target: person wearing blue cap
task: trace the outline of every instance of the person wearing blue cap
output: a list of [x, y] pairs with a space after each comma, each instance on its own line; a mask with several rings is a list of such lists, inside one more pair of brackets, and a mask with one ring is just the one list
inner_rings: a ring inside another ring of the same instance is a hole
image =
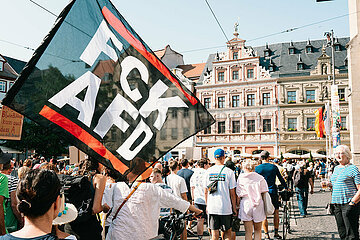
[[[270, 153], [265, 150], [260, 153], [262, 163], [255, 168], [255, 172], [263, 176], [267, 182], [272, 203], [275, 209], [274, 214], [274, 239], [282, 239], [278, 232], [279, 226], [279, 210], [280, 204], [278, 191], [276, 183], [276, 178], [278, 178], [282, 186], [286, 189], [288, 189], [287, 185], [280, 172], [278, 167], [276, 165], [269, 163]], [[268, 226], [268, 222], [266, 218], [263, 222], [263, 227], [265, 235], [265, 239], [271, 239], [269, 235]]]
[[206, 187], [205, 190], [205, 199], [207, 207], [208, 213], [208, 225], [211, 230], [212, 240], [219, 239], [219, 229], [224, 230], [224, 239], [230, 239], [231, 233], [232, 215], [237, 216], [236, 201], [236, 192], [235, 194], [236, 183], [234, 171], [228, 168], [224, 164], [225, 156], [225, 152], [221, 149], [217, 149], [214, 153], [215, 161], [215, 165], [206, 170], [204, 178], [204, 182], [203, 186], [209, 186], [210, 183], [217, 181], [217, 191], [210, 193]]

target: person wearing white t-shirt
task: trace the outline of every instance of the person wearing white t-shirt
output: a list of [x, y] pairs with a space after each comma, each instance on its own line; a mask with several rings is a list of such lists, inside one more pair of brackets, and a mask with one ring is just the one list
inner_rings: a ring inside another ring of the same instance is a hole
[[[173, 192], [171, 188], [163, 182], [162, 177], [162, 175], [160, 169], [156, 168], [153, 168], [153, 170], [149, 178], [151, 183], [152, 183], [162, 188], [166, 191], [167, 191], [172, 194]], [[166, 216], [170, 214], [171, 213], [171, 209], [169, 208], [161, 208], [160, 212], [160, 216]]]
[[[134, 239], [145, 240], [155, 238], [158, 234], [158, 228], [159, 224], [158, 220], [161, 208], [173, 208], [178, 210], [184, 214], [188, 209], [197, 215], [202, 213], [202, 211], [196, 208], [187, 201], [175, 196], [167, 191], [156, 185], [151, 183], [141, 183], [137, 189], [123, 206], [114, 220], [113, 218], [117, 210], [127, 196], [128, 196], [132, 189], [122, 182], [118, 182], [114, 187], [112, 200], [113, 210], [108, 218], [112, 220], [110, 226], [109, 231], [106, 237], [106, 240], [125, 240]], [[137, 181], [133, 184], [136, 185]]]
[[204, 181], [204, 186], [208, 186], [212, 182], [218, 178], [217, 191], [211, 194], [206, 187], [204, 188], [205, 192], [205, 198], [207, 207], [208, 217], [208, 225], [211, 230], [212, 240], [219, 240], [219, 229], [224, 230], [224, 239], [229, 240], [231, 236], [232, 215], [237, 216], [236, 201], [236, 192], [235, 194], [236, 183], [234, 171], [224, 166], [225, 155], [225, 151], [221, 149], [217, 149], [214, 153], [215, 161], [215, 165], [206, 170]]
[[[169, 167], [171, 172], [166, 178], [165, 176], [164, 182], [169, 186], [170, 186], [173, 191], [173, 194], [181, 198], [186, 201], [188, 200], [187, 196], [187, 192], [188, 192], [186, 184], [185, 179], [180, 176], [176, 175], [179, 169], [179, 165], [177, 161], [174, 160], [169, 162]], [[187, 238], [187, 232], [186, 227], [181, 235], [181, 240], [186, 240]]]
[[193, 169], [194, 172], [190, 180], [190, 185], [192, 193], [193, 199], [193, 203], [195, 206], [203, 211], [203, 216], [197, 220], [197, 231], [198, 239], [202, 239], [204, 227], [204, 217], [206, 217], [206, 207], [204, 185], [204, 177], [207, 169], [209, 165], [208, 166], [208, 161], [205, 159], [200, 159], [197, 165], [198, 167]]
[[166, 184], [171, 187], [172, 190], [175, 195], [185, 200], [189, 200], [187, 198], [187, 192], [188, 192], [185, 180], [181, 177], [177, 175], [178, 169], [179, 171], [179, 166], [177, 161], [170, 161], [169, 163], [169, 167], [171, 172], [164, 180], [165, 184]]

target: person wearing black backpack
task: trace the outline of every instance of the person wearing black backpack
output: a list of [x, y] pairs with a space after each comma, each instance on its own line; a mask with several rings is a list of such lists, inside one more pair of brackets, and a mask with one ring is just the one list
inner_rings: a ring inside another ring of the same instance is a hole
[[309, 184], [311, 188], [309, 193], [313, 194], [314, 190], [314, 184], [311, 176], [311, 172], [307, 169], [306, 170], [306, 166], [304, 162], [300, 162], [298, 166], [296, 166], [293, 178], [294, 182], [295, 190], [297, 193], [297, 197], [299, 210], [302, 217], [306, 217], [307, 213], [308, 200], [309, 188]]
[[67, 202], [74, 204], [78, 211], [78, 217], [72, 222], [65, 225], [65, 232], [76, 235], [79, 240], [102, 240], [101, 232], [103, 231], [98, 213], [103, 211], [105, 212], [109, 211], [108, 207], [101, 204], [106, 182], [106, 177], [101, 174], [103, 167], [99, 162], [91, 159], [85, 159], [80, 164], [79, 176], [71, 176], [65, 175], [59, 176], [64, 186], [65, 197]]

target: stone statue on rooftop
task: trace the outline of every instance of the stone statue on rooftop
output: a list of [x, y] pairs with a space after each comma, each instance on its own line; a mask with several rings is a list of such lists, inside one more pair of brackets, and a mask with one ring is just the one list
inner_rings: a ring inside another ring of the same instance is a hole
[[238, 32], [238, 28], [239, 24], [237, 21], [234, 25], [234, 32], [237, 33]]

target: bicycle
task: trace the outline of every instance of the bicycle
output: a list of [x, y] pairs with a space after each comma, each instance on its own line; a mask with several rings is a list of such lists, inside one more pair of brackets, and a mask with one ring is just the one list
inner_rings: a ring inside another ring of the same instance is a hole
[[285, 190], [280, 192], [279, 192], [282, 202], [282, 226], [282, 234], [283, 240], [286, 240], [287, 234], [292, 232], [290, 226], [291, 228], [290, 220], [292, 208], [290, 200], [294, 193], [293, 191], [289, 191]]
[[194, 214], [183, 214], [171, 213], [170, 215], [160, 218], [159, 227], [159, 236], [153, 239], [160, 240], [175, 240], [180, 239], [181, 234], [185, 228], [185, 221], [188, 221], [193, 219], [194, 218]]

